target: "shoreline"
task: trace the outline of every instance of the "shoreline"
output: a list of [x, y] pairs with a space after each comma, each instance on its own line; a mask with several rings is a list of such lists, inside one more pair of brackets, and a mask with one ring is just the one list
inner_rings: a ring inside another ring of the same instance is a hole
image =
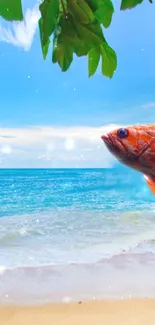
[[109, 325], [125, 325], [123, 324], [138, 325], [148, 324], [150, 325], [155, 323], [155, 299], [149, 299], [144, 299], [107, 300], [97, 301], [91, 301], [75, 303], [60, 303], [46, 304], [39, 306], [34, 305], [32, 306], [4, 306], [0, 305], [0, 324], [5, 325], [5, 324], [12, 325], [25, 325], [27, 324], [32, 325], [36, 321], [38, 325], [46, 324], [47, 325], [88, 325], [86, 324], [93, 325], [102, 325], [100, 324]]
[[154, 270], [155, 266], [155, 254], [136, 255], [132, 254], [121, 254], [103, 262], [94, 264], [73, 264], [64, 266], [58, 265], [54, 267], [38, 267], [18, 268], [10, 270], [1, 267], [0, 274], [0, 304], [7, 305], [21, 305], [23, 306], [28, 304], [33, 305], [37, 304], [41, 305], [65, 302], [77, 303], [78, 301], [101, 300], [134, 299], [140, 299], [145, 298], [150, 299], [155, 298]]

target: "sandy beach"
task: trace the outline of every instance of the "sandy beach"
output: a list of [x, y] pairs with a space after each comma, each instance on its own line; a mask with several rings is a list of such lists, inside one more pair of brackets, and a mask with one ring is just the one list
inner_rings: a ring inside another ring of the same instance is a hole
[[0, 325], [31, 325], [35, 323], [39, 325], [104, 325], [147, 325], [155, 324], [155, 299], [142, 299], [144, 300], [105, 301], [81, 302], [77, 303], [63, 304], [58, 304], [39, 306], [26, 307], [22, 307], [0, 306]]

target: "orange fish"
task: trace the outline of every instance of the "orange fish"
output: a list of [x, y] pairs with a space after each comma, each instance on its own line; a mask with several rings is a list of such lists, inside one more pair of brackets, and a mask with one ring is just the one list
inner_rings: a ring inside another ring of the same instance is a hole
[[128, 166], [139, 171], [139, 172], [143, 173], [145, 179], [150, 189], [155, 196], [155, 125], [140, 125], [138, 126], [131, 126], [123, 128], [123, 127], [112, 131], [105, 135], [101, 137], [108, 149], [119, 161]]

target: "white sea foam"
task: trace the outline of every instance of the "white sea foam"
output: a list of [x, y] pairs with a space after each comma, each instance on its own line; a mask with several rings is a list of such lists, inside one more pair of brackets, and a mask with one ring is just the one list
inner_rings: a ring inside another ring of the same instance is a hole
[[0, 231], [0, 261], [3, 266], [7, 268], [18, 267], [33, 267], [47, 265], [67, 265], [71, 263], [81, 264], [84, 263], [96, 263], [105, 258], [110, 258], [123, 252], [134, 252], [136, 251], [144, 253], [148, 251], [155, 253], [155, 228], [154, 221], [155, 211], [145, 212], [147, 211], [140, 212], [136, 211], [126, 212], [112, 211], [107, 212], [97, 211], [84, 211], [77, 209], [62, 208], [51, 212], [33, 214], [33, 215], [14, 216], [6, 218], [1, 218]]

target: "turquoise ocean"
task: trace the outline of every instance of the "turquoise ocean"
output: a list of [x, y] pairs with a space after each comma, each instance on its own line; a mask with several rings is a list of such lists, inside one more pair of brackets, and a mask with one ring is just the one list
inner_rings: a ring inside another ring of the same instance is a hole
[[36, 303], [59, 301], [67, 302], [87, 299], [141, 297], [155, 296], [155, 198], [148, 188], [142, 174], [123, 167], [110, 169], [0, 169], [0, 303], [18, 302], [25, 303], [32, 302]]

